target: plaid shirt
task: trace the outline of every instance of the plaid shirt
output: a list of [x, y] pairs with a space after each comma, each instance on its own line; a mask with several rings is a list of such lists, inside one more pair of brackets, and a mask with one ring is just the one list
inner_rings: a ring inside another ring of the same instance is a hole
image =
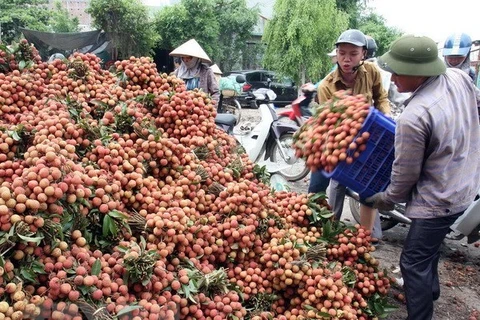
[[385, 200], [397, 203], [407, 202], [406, 215], [411, 218], [432, 218], [451, 215], [463, 211], [470, 205], [479, 189], [480, 183], [480, 127], [479, 122], [480, 94], [464, 71], [449, 68], [444, 75], [429, 78], [405, 102], [406, 108], [397, 121], [395, 137], [395, 158], [392, 169], [391, 182], [384, 195]]

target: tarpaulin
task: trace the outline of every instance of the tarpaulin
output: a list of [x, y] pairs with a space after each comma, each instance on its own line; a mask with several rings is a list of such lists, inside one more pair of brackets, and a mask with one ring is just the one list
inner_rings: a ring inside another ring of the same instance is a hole
[[77, 51], [85, 53], [90, 52], [97, 52], [100, 50], [104, 51], [108, 48], [109, 40], [107, 34], [103, 31], [99, 30], [83, 32], [67, 33], [60, 33], [44, 32], [20, 28], [26, 39], [36, 47], [40, 52], [46, 55], [58, 52], [68, 52]]

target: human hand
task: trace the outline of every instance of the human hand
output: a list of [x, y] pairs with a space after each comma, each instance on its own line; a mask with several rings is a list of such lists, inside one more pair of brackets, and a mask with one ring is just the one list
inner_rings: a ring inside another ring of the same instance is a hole
[[372, 196], [365, 199], [366, 202], [373, 205], [373, 207], [378, 209], [382, 211], [390, 211], [394, 209], [394, 203], [387, 200], [386, 201], [386, 196], [385, 192], [379, 192], [381, 193], [377, 193]]

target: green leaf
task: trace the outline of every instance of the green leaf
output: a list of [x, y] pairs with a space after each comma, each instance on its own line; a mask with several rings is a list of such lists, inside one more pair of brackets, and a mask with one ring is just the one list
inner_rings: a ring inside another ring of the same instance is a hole
[[150, 282], [150, 278], [144, 278], [141, 283], [142, 283], [143, 286], [145, 286]]
[[104, 237], [115, 236], [117, 233], [117, 228], [113, 219], [108, 215], [104, 216], [104, 217], [102, 229], [102, 234]]
[[320, 193], [316, 193], [309, 198], [310, 201], [315, 202], [319, 199], [325, 200], [327, 197], [326, 198], [326, 193], [324, 192], [318, 192]]
[[124, 220], [128, 219], [128, 215], [122, 212], [115, 210], [113, 210], [109, 212], [108, 215], [109, 216], [116, 219]]
[[32, 237], [26, 236], [19, 234], [17, 234], [19, 238], [27, 242], [31, 242], [36, 244], [39, 245], [41, 241], [42, 241], [44, 237], [43, 236], [37, 237]]
[[23, 60], [19, 62], [18, 66], [20, 71], [24, 69], [26, 65], [26, 62]]
[[80, 291], [82, 295], [86, 295], [90, 293], [94, 290], [95, 290], [96, 287], [92, 286], [88, 286], [83, 285], [75, 287]]
[[32, 270], [25, 268], [21, 268], [20, 270], [20, 274], [24, 279], [29, 281], [33, 283], [38, 283], [36, 275]]
[[88, 208], [91, 208], [91, 206], [90, 202], [89, 202], [84, 198], [77, 198], [77, 201], [81, 204]]
[[124, 315], [129, 313], [135, 310], [141, 309], [143, 307], [138, 305], [133, 306], [129, 305], [131, 306], [126, 306], [122, 309], [116, 314], [117, 318], [119, 318]]
[[16, 141], [20, 141], [21, 139], [21, 138], [17, 132], [15, 131], [14, 130], [11, 134], [11, 137]]
[[304, 309], [308, 311], [313, 310], [313, 311], [317, 311], [319, 310], [310, 305], [304, 305], [304, 307], [303, 305]]
[[46, 274], [45, 270], [45, 266], [41, 262], [35, 261], [33, 261], [31, 265], [32, 270], [36, 273], [39, 274]]
[[93, 275], [99, 276], [102, 268], [101, 263], [102, 262], [98, 259], [97, 258], [93, 265], [91, 269], [92, 276]]
[[317, 315], [318, 315], [324, 318], [330, 319], [333, 317], [328, 313], [327, 313], [319, 311], [318, 313], [317, 311]]
[[116, 247], [118, 250], [119, 251], [122, 253], [126, 253], [128, 251], [128, 247], [119, 245], [119, 246]]

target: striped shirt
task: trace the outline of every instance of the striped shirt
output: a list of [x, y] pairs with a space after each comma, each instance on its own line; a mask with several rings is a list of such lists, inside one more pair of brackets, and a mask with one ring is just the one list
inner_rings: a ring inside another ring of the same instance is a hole
[[385, 200], [400, 203], [406, 202], [406, 215], [411, 218], [432, 218], [451, 215], [465, 210], [472, 202], [480, 186], [480, 126], [479, 122], [480, 94], [466, 74], [456, 69], [447, 69], [445, 74], [429, 78], [405, 102], [406, 108], [397, 121], [395, 137], [395, 158], [392, 169], [391, 182], [385, 193]]

